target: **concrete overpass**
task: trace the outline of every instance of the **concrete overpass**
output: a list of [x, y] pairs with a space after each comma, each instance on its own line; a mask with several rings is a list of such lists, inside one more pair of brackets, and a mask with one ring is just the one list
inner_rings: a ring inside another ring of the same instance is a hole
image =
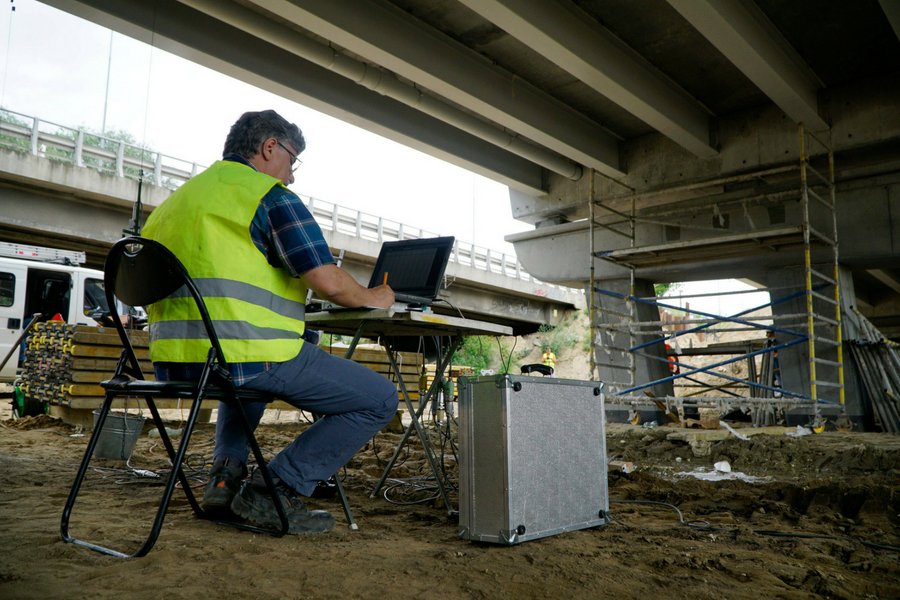
[[[444, 0], [232, 0], [45, 0], [53, 5], [508, 184], [513, 216], [535, 225], [535, 231], [510, 237], [526, 269], [545, 280], [585, 285], [592, 279], [612, 288], [633, 275], [639, 284], [727, 276], [752, 278], [768, 286], [800, 284], [803, 269], [784, 274], [784, 268], [801, 264], [796, 233], [810, 224], [798, 207], [799, 164], [828, 172], [827, 158], [833, 158], [839, 258], [845, 311], [858, 309], [890, 336], [900, 337], [900, 57], [900, 6], [891, 0], [845, 2], [754, 0]], [[826, 143], [800, 148], [800, 126]], [[618, 261], [595, 261], [590, 250], [617, 252]], [[777, 229], [794, 231], [782, 239], [773, 237]], [[654, 260], [631, 261], [640, 252]]]
[[[139, 173], [144, 172], [141, 196], [145, 216], [168, 197], [172, 190], [203, 167], [155, 152], [144, 152], [127, 144], [95, 136], [85, 136], [83, 131], [4, 111], [10, 122], [0, 123], [0, 211], [0, 240], [86, 251], [87, 265], [101, 269], [107, 250], [129, 225], [139, 185]], [[584, 295], [580, 291], [535, 280], [512, 257], [458, 240], [446, 274], [446, 287], [441, 296], [468, 316], [483, 316], [512, 326], [517, 333], [532, 332], [542, 324], [552, 324], [567, 311], [585, 307]], [[367, 281], [382, 241], [437, 236], [433, 233], [310, 197], [301, 196], [317, 220], [334, 252], [344, 251], [344, 267], [360, 281]], [[152, 157], [142, 165], [138, 157], [148, 155]]]

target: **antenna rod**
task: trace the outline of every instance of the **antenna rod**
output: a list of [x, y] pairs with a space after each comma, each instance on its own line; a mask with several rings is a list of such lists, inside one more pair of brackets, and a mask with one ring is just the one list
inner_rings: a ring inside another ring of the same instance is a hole
[[130, 235], [139, 236], [141, 229], [140, 220], [142, 209], [142, 201], [141, 199], [144, 176], [144, 172], [142, 168], [140, 172], [138, 189], [136, 201], [134, 205], [131, 220], [129, 224], [129, 228], [123, 230], [123, 234]]

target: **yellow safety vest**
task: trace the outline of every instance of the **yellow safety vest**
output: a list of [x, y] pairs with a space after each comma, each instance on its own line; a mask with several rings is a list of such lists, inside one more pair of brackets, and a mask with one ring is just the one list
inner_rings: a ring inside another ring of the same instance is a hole
[[542, 361], [544, 365], [555, 369], [556, 358], [556, 354], [551, 351], [547, 351], [542, 354]]
[[[285, 270], [271, 266], [250, 238], [249, 227], [261, 200], [280, 181], [237, 162], [219, 161], [181, 186], [150, 215], [141, 235], [162, 243], [178, 257], [197, 285], [206, 303], [228, 362], [283, 362], [298, 356], [303, 342], [306, 290], [304, 284]], [[153, 362], [204, 362], [210, 347], [199, 313], [185, 289], [147, 307], [150, 324], [150, 354]]]

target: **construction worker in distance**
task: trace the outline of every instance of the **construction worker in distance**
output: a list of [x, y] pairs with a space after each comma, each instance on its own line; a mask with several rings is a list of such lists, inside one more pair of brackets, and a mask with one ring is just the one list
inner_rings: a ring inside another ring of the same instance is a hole
[[671, 354], [672, 350], [672, 346], [666, 342], [664, 345], [666, 352], [668, 364], [669, 372], [671, 375], [680, 374], [680, 366], [676, 363], [678, 363], [676, 357]]
[[543, 365], [550, 367], [552, 376], [555, 371], [555, 368], [557, 360], [557, 356], [552, 350], [550, 346], [545, 346], [541, 359]]

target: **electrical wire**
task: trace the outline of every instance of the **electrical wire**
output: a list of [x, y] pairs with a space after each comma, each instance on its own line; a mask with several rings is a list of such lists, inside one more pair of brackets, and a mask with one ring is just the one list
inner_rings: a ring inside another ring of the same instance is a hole
[[[389, 479], [383, 490], [382, 494], [385, 500], [391, 504], [407, 506], [432, 502], [440, 497], [440, 490], [434, 478], [429, 476], [423, 476], [400, 479]], [[429, 495], [422, 497], [417, 497], [414, 499], [402, 499], [396, 496], [401, 490], [406, 494], [420, 494], [424, 493]]]
[[463, 313], [460, 308], [455, 305], [451, 303], [447, 300], [442, 298], [437, 298], [434, 300], [434, 304], [440, 303], [445, 304], [458, 313], [460, 317], [464, 319], [467, 318]]
[[498, 346], [498, 352], [500, 357], [500, 361], [502, 368], [502, 373], [508, 374], [514, 350], [517, 344], [518, 340], [518, 336], [514, 337], [513, 345], [509, 352], [506, 361], [504, 365], [503, 358], [503, 352], [502, 347], [499, 336], [494, 336]]
[[[125, 463], [125, 467], [92, 466], [91, 470], [98, 475], [101, 480], [112, 479], [116, 485], [143, 484], [152, 485], [162, 485], [171, 473], [171, 469], [145, 469], [131, 465], [130, 458]], [[189, 454], [183, 459], [182, 470], [188, 480], [195, 483], [192, 488], [204, 486], [209, 476], [210, 464], [196, 454]], [[190, 464], [192, 460], [199, 460], [203, 463], [203, 467], [194, 467]], [[175, 486], [182, 488], [180, 480]]]

